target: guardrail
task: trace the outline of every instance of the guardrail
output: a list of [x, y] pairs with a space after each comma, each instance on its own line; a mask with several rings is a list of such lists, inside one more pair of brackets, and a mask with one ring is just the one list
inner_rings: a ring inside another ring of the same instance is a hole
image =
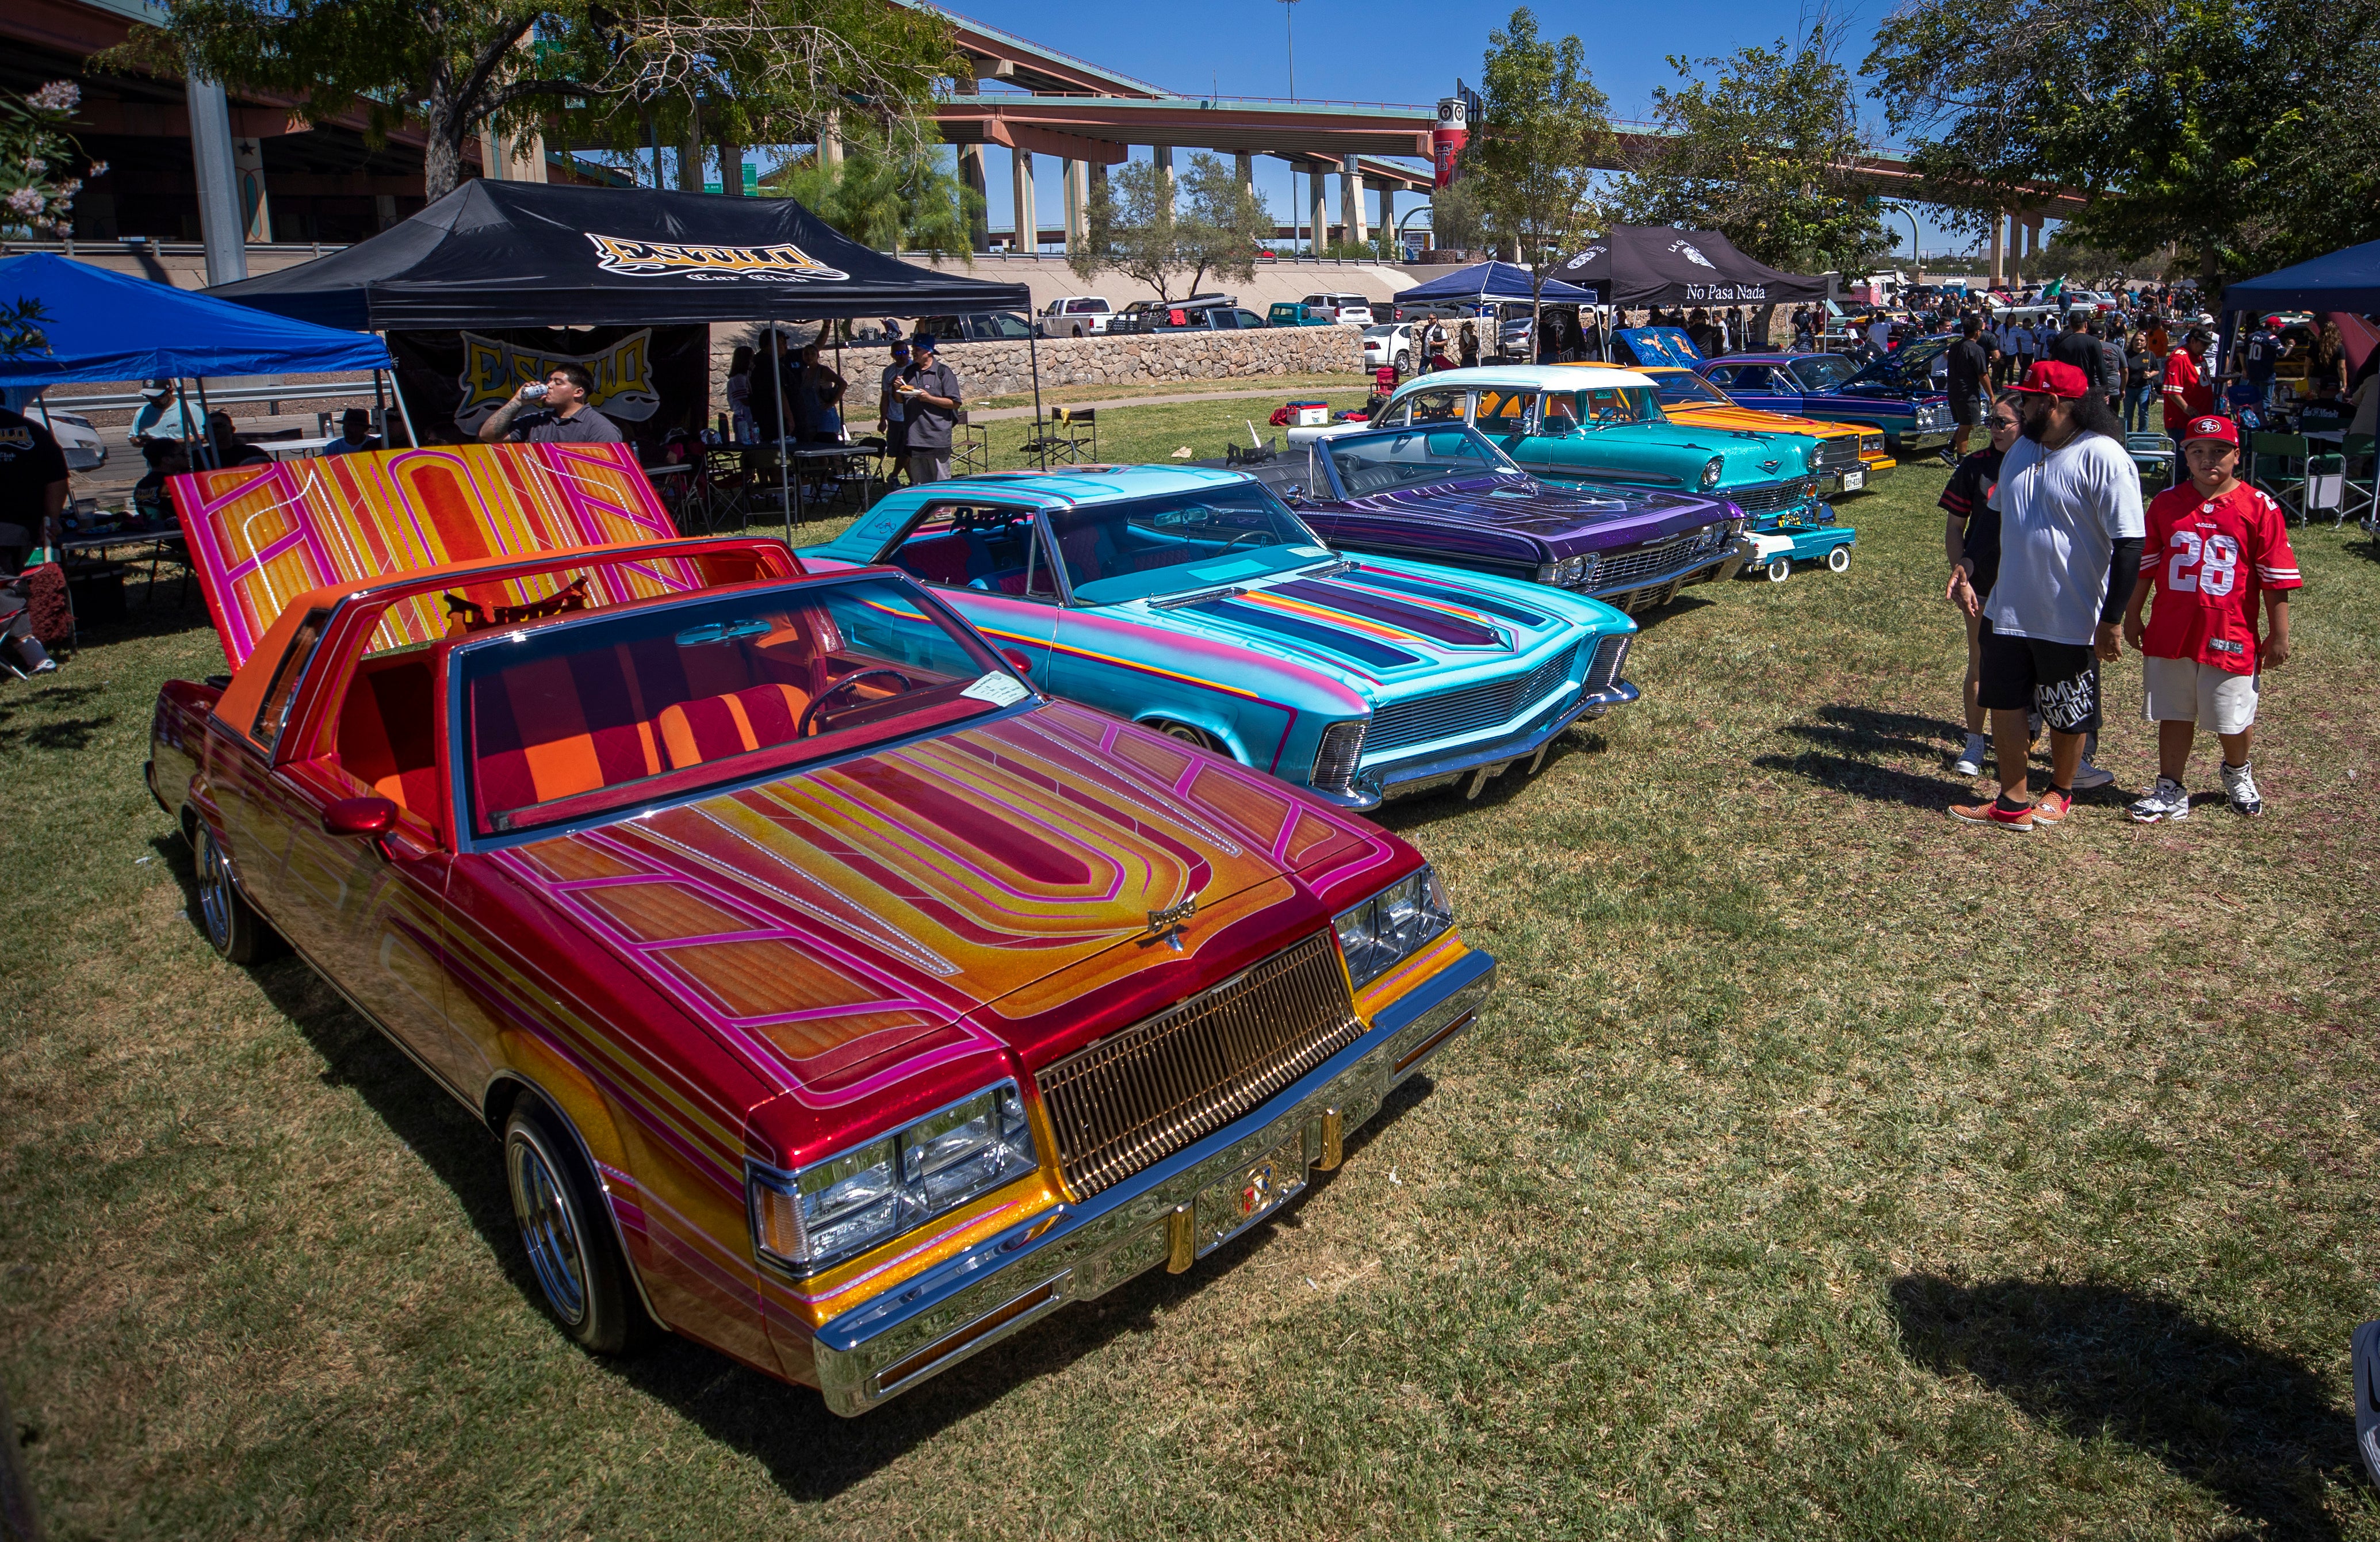
[[[368, 376], [352, 382], [314, 386], [271, 385], [209, 390], [204, 397], [209, 409], [223, 406], [266, 403], [269, 416], [279, 416], [281, 403], [349, 398], [372, 395], [372, 382]], [[81, 412], [140, 408], [148, 399], [141, 394], [111, 394], [65, 395], [44, 392], [41, 401], [58, 410]], [[183, 395], [196, 416], [199, 393], [188, 390]]]

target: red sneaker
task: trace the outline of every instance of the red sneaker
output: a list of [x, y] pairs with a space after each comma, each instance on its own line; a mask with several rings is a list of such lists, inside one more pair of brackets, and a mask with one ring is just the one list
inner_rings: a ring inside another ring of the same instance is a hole
[[2016, 832], [2029, 832], [2034, 828], [2035, 807], [2030, 805], [2013, 811], [2003, 808], [1996, 797], [1975, 805], [1952, 805], [1949, 810], [1953, 818], [1966, 823], [1988, 826]]
[[2038, 825], [2055, 825], [2063, 820], [2071, 809], [2072, 802], [2071, 795], [2062, 794], [2053, 789], [2041, 794], [2034, 806], [2034, 822]]

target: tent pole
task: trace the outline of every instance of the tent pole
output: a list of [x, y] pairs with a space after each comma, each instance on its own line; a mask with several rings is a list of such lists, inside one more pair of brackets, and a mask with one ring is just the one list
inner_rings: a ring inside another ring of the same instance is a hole
[[386, 405], [382, 370], [375, 369], [373, 374], [375, 399], [374, 418], [376, 431], [385, 449], [388, 438], [388, 427], [386, 418]]
[[216, 453], [211, 436], [210, 412], [204, 393], [203, 377], [193, 377], [200, 395], [201, 430], [200, 442], [201, 448], [200, 453], [205, 458], [210, 468], [215, 468]]
[[198, 439], [197, 433], [193, 431], [188, 410], [188, 392], [184, 390], [182, 378], [176, 377], [175, 381], [176, 392], [176, 403], [182, 421], [183, 436], [187, 442]]
[[1038, 366], [1038, 338], [1033, 332], [1028, 332], [1028, 355], [1031, 367], [1035, 409], [1035, 439], [1038, 446], [1040, 470], [1048, 470], [1048, 438], [1042, 427], [1042, 407]]
[[776, 433], [781, 481], [781, 502], [785, 513], [786, 541], [790, 545], [793, 539], [794, 507], [788, 485], [789, 448], [786, 443], [783, 398], [784, 385], [782, 364], [782, 334], [772, 321], [770, 324], [772, 357], [772, 395], [775, 404]]
[[389, 390], [397, 406], [401, 420], [405, 427], [409, 447], [419, 448], [421, 443], [409, 415], [409, 408], [404, 397], [393, 369], [388, 373]]

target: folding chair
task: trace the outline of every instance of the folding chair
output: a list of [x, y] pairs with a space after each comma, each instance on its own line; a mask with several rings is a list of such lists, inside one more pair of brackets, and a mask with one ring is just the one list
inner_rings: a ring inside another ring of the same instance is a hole
[[960, 421], [953, 425], [951, 462], [953, 476], [989, 471], [990, 455], [988, 427]]
[[719, 446], [707, 448], [700, 464], [706, 531], [714, 530], [732, 515], [740, 526], [748, 521], [753, 477], [748, 454], [741, 447]]
[[2349, 513], [2357, 513], [2359, 525], [2369, 531], [2380, 523], [2380, 447], [2373, 435], [2348, 434], [2343, 437], [2344, 494], [2340, 501], [2338, 522], [2343, 524]]
[[[1046, 441], [1053, 446], [1062, 444], [1070, 461], [1082, 462], [1086, 442], [1089, 448], [1089, 461], [1099, 462], [1097, 415], [1095, 408], [1060, 406], [1052, 408], [1052, 431]], [[1077, 431], [1088, 430], [1087, 435]]]
[[2175, 486], [2179, 472], [2179, 454], [2173, 440], [2162, 432], [2129, 432], [2125, 439], [2126, 448], [2143, 478], [2161, 473], [2168, 487]]
[[2286, 514], [2293, 508], [2302, 522], [2306, 516], [2308, 443], [2301, 435], [2259, 432], [2251, 435], [2250, 482], [2280, 503]]

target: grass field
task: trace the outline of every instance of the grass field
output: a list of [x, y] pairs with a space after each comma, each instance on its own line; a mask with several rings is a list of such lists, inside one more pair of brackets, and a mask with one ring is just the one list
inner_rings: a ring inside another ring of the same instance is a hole
[[[250, 972], [216, 963], [190, 921], [190, 860], [139, 783], [157, 683], [222, 667], [199, 613], [103, 634], [54, 678], [0, 686], [5, 1007], [0, 1019], [0, 1375], [53, 1536], [1299, 1537], [2380, 1537], [2380, 1505], [2354, 1466], [2346, 1341], [2380, 1306], [2364, 1105], [2380, 1081], [2374, 987], [2380, 561], [2360, 532], [2301, 531], [2294, 661], [2269, 679], [2259, 771], [2271, 812], [2251, 824], [2210, 800], [2180, 826], [2129, 827], [2115, 792], [2087, 795], [2066, 829], [2019, 838], [1949, 823], [1961, 633], [1938, 594], [1940, 471], [1914, 467], [1842, 510], [1861, 533], [1852, 571], [1698, 588], [1648, 625], [1630, 666], [1645, 698], [1568, 738], [1537, 777], [1392, 807], [1387, 820], [1439, 864], [1469, 937], [1505, 960], [1502, 995], [1290, 1215], [1180, 1277], [1148, 1276], [986, 1354], [859, 1423], [678, 1341], [625, 1364], [591, 1360], [546, 1326], [515, 1243], [494, 1143], [293, 960]], [[1243, 414], [1218, 405], [1117, 412], [1113, 439], [1159, 455]], [[2151, 771], [2151, 737], [2131, 712], [2110, 723], [2101, 756], [2132, 787]], [[2138, 661], [2126, 660], [2109, 696], [2137, 700]]]

